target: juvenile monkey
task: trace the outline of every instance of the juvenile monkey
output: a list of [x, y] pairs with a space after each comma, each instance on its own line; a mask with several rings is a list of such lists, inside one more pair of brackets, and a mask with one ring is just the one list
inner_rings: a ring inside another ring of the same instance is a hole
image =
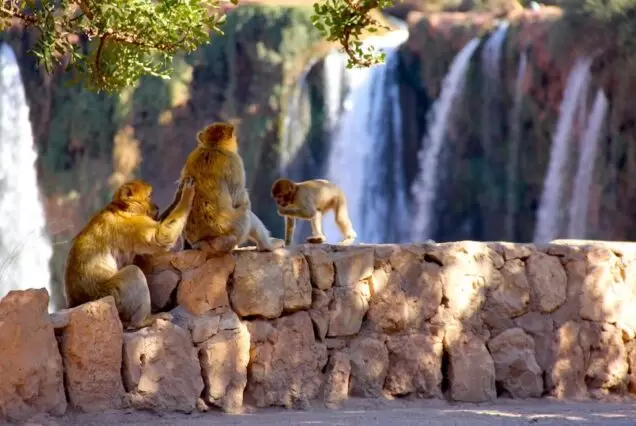
[[330, 210], [334, 210], [336, 223], [344, 238], [340, 244], [349, 245], [354, 241], [357, 235], [353, 228], [349, 217], [346, 198], [343, 191], [336, 185], [324, 179], [318, 179], [296, 182], [286, 179], [279, 179], [274, 182], [271, 191], [271, 195], [278, 205], [278, 213], [285, 218], [285, 245], [291, 245], [294, 231], [296, 218], [310, 220], [312, 229], [312, 236], [307, 238], [308, 243], [323, 243], [327, 240], [322, 230], [322, 218], [324, 213]]
[[149, 325], [158, 317], [166, 317], [167, 314], [151, 315], [151, 301], [146, 277], [138, 266], [131, 264], [135, 255], [144, 255], [168, 251], [175, 243], [182, 232], [191, 209], [195, 191], [193, 179], [183, 180], [181, 195], [174, 209], [167, 217], [160, 221], [154, 220], [159, 210], [151, 200], [152, 186], [142, 180], [134, 180], [124, 184], [117, 189], [110, 203], [92, 217], [87, 224], [73, 240], [67, 261], [65, 273], [65, 288], [68, 307], [72, 307], [108, 296], [113, 296], [122, 322], [129, 328], [139, 328]]
[[269, 231], [250, 209], [250, 201], [245, 185], [245, 173], [243, 161], [238, 152], [238, 143], [234, 126], [225, 122], [217, 122], [209, 125], [197, 134], [198, 145], [189, 155], [182, 171], [179, 185], [173, 203], [161, 214], [160, 218], [170, 214], [180, 196], [183, 181], [191, 177], [197, 181], [197, 191], [193, 204], [192, 211], [185, 226], [184, 239], [192, 248], [203, 249], [215, 253], [223, 253], [228, 252], [248, 239], [255, 242], [260, 250], [270, 251], [282, 245], [282, 241], [272, 241]]

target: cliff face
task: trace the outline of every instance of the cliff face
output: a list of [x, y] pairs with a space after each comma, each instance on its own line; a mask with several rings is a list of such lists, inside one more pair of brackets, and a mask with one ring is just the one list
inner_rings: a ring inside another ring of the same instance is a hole
[[[443, 240], [469, 238], [531, 240], [550, 157], [552, 143], [568, 76], [577, 58], [593, 57], [589, 90], [585, 93], [588, 113], [591, 109], [597, 89], [602, 89], [610, 102], [602, 133], [592, 183], [588, 216], [588, 237], [614, 239], [633, 239], [636, 231], [630, 220], [634, 213], [633, 191], [634, 157], [634, 111], [627, 106], [634, 81], [630, 76], [634, 67], [634, 53], [627, 36], [631, 28], [627, 22], [580, 15], [564, 15], [560, 8], [542, 7], [538, 10], [515, 10], [506, 14], [478, 13], [439, 13], [426, 16], [409, 14], [410, 28], [409, 42], [402, 47], [402, 62], [410, 68], [402, 82], [405, 123], [421, 123], [422, 112], [413, 109], [412, 105], [425, 104], [439, 96], [443, 80], [454, 57], [471, 38], [481, 36], [482, 42], [472, 58], [464, 93], [449, 124], [447, 143], [450, 157], [443, 161], [452, 171], [452, 176], [442, 182], [444, 198], [437, 203], [437, 238]], [[484, 45], [501, 21], [509, 23], [502, 49], [499, 81], [492, 91], [495, 103], [485, 107]], [[566, 215], [580, 149], [578, 145], [588, 120], [574, 120], [563, 198]], [[506, 168], [515, 119], [520, 130], [517, 181], [514, 188], [507, 187]], [[502, 228], [507, 190], [516, 193], [515, 224], [513, 234], [505, 234]], [[512, 117], [520, 57], [524, 51], [527, 56], [527, 67], [521, 83], [522, 106], [518, 116]], [[498, 137], [487, 140], [483, 137], [484, 109], [489, 111], [491, 126], [497, 126]], [[425, 134], [424, 126], [408, 124], [406, 142], [418, 145], [410, 139]], [[413, 146], [406, 160], [410, 169], [417, 169], [412, 153]]]

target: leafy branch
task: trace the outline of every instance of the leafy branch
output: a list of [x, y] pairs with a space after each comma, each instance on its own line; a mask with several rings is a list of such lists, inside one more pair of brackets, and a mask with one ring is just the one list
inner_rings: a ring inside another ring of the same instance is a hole
[[[75, 71], [75, 82], [82, 81], [87, 88], [98, 91], [116, 92], [134, 84], [141, 76], [150, 75], [167, 79], [170, 73], [174, 56], [178, 52], [191, 52], [210, 41], [210, 33], [223, 34], [220, 28], [226, 17], [221, 11], [221, 0], [7, 0], [0, 2], [0, 32], [17, 25], [39, 31], [39, 37], [32, 52], [37, 58], [38, 62], [49, 74], [58, 65], [63, 64], [67, 71]], [[392, 6], [392, 0], [325, 0], [315, 4], [312, 22], [328, 41], [340, 41], [349, 58], [347, 66], [369, 66], [384, 60], [384, 54], [378, 54], [370, 47], [364, 47], [360, 37], [364, 30], [373, 33], [386, 27], [370, 16], [372, 9]], [[239, 0], [229, 0], [236, 5]]]
[[373, 9], [393, 6], [393, 0], [326, 0], [322, 3], [314, 3], [314, 14], [312, 18], [312, 23], [328, 41], [339, 41], [348, 57], [347, 67], [367, 67], [384, 61], [385, 53], [377, 53], [372, 46], [364, 46], [360, 38], [364, 31], [371, 33], [377, 32], [381, 29], [390, 29], [372, 17], [370, 13]]

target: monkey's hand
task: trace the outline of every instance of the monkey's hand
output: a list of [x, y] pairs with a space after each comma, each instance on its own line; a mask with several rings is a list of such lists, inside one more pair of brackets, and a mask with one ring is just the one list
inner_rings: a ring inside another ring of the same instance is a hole
[[182, 182], [181, 187], [182, 191], [181, 195], [181, 199], [187, 202], [188, 207], [191, 207], [195, 194], [195, 183], [193, 177], [186, 177]]

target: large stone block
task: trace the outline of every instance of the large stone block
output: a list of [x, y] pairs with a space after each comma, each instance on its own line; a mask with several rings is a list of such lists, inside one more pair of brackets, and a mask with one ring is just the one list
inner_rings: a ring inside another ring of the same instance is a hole
[[67, 405], [63, 382], [63, 371], [62, 360], [47, 309], [49, 297], [45, 289], [32, 289], [21, 291], [10, 291], [0, 302], [0, 418], [16, 422], [23, 421], [39, 413], [62, 414], [66, 411]]
[[152, 326], [137, 331], [124, 334], [123, 367], [124, 383], [134, 407], [141, 409], [149, 409], [157, 411], [171, 411], [192, 412], [203, 389], [203, 382], [196, 349], [193, 345], [189, 331], [164, 320], [156, 320]]
[[323, 369], [327, 363], [327, 351], [325, 345], [315, 340], [312, 322], [307, 312], [298, 312], [291, 315], [280, 318], [269, 323], [262, 320], [251, 321], [248, 326], [251, 337], [251, 357], [248, 390], [259, 407], [271, 406], [304, 407], [308, 405], [310, 400], [316, 397], [323, 384]]
[[98, 300], [84, 304], [70, 310], [68, 325], [62, 329], [61, 343], [60, 345], [65, 371], [67, 391], [70, 404], [75, 408], [88, 412], [92, 412], [123, 407], [124, 399], [124, 388], [121, 374], [123, 338], [123, 328], [112, 295]]

